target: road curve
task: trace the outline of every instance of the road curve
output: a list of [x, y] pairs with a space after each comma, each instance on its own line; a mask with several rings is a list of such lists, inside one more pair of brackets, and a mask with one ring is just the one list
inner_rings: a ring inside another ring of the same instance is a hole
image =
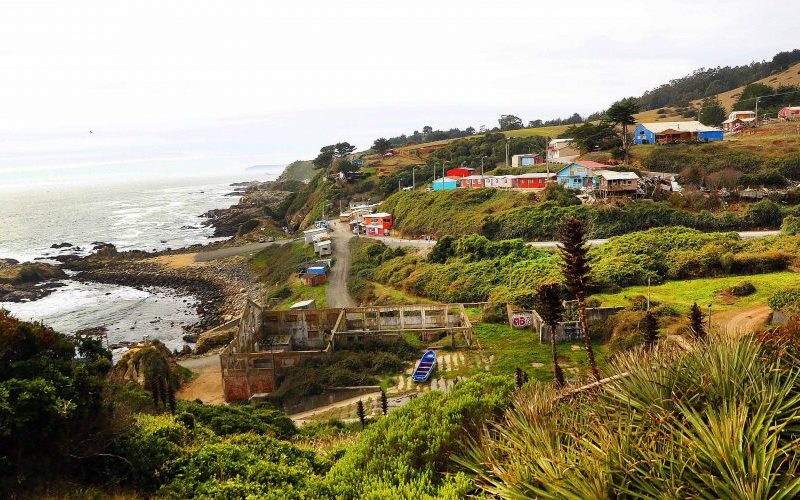
[[279, 239], [272, 242], [267, 242], [249, 243], [237, 246], [227, 247], [200, 252], [195, 255], [195, 262], [203, 262], [257, 252], [269, 246], [284, 244], [294, 240], [288, 239]]

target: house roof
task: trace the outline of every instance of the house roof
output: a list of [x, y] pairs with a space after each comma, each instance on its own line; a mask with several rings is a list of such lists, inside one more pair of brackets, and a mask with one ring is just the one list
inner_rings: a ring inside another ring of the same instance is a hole
[[675, 122], [663, 122], [641, 123], [640, 125], [652, 132], [658, 134], [669, 130], [673, 130], [683, 132], [702, 132], [719, 131], [720, 129], [704, 125], [698, 121], [679, 121]]
[[433, 182], [437, 182], [441, 183], [447, 181], [457, 182], [461, 179], [459, 178], [446, 176], [444, 177], [438, 178], [433, 181]]
[[560, 138], [556, 139], [552, 139], [549, 144], [556, 145], [554, 144], [566, 143], [574, 141], [574, 139], [572, 138]]
[[365, 218], [376, 218], [391, 217], [392, 215], [393, 214], [382, 212], [378, 212], [380, 213], [375, 213], [367, 215], [365, 215]]
[[526, 173], [524, 174], [523, 174], [511, 176], [513, 178], [549, 178], [556, 177], [556, 173]]
[[473, 174], [473, 175], [466, 176], [461, 178], [462, 179], [471, 179], [469, 180], [476, 179], [484, 179], [492, 176], [478, 175]]
[[607, 180], [638, 180], [639, 176], [634, 172], [621, 172], [606, 170], [601, 170], [593, 173], [604, 178]]
[[327, 228], [321, 227], [315, 227], [303, 231], [305, 235], [306, 234], [318, 233], [327, 232]]

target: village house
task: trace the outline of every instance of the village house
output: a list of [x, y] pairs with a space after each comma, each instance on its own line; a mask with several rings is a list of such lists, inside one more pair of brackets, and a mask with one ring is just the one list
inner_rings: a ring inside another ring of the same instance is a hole
[[485, 187], [485, 182], [486, 176], [476, 175], [469, 175], [460, 179], [459, 183], [459, 187], [464, 188], [481, 188]]
[[468, 167], [458, 167], [447, 170], [445, 177], [454, 178], [460, 178], [469, 176], [475, 174], [475, 169]]
[[557, 173], [557, 183], [570, 189], [583, 190], [594, 187], [594, 171], [606, 169], [608, 166], [597, 162], [589, 161], [582, 161], [578, 162], [573, 162], [566, 166]]
[[388, 235], [393, 223], [393, 215], [385, 212], [381, 212], [379, 213], [370, 214], [364, 216], [364, 226], [365, 234], [369, 236], [379, 236]]
[[512, 176], [511, 183], [511, 187], [515, 189], [524, 189], [541, 190], [545, 188], [548, 183], [555, 182], [557, 177], [556, 174], [546, 173], [527, 173], [519, 175]]
[[629, 195], [635, 195], [639, 188], [640, 177], [634, 172], [621, 172], [606, 170], [598, 170], [593, 172], [595, 176], [594, 181], [595, 190], [602, 196]]
[[512, 187], [512, 181], [515, 176], [511, 175], [498, 175], [494, 176], [484, 176], [484, 187], [490, 188], [503, 189], [508, 189]]
[[511, 156], [511, 163], [512, 167], [527, 167], [542, 164], [546, 161], [543, 155], [537, 154], [519, 154]]
[[637, 125], [634, 131], [634, 144], [671, 144], [692, 141], [708, 142], [713, 141], [723, 140], [723, 133], [722, 129], [706, 126], [698, 121], [683, 121], [679, 122], [665, 122], [643, 123]]
[[332, 242], [326, 235], [325, 239], [320, 239], [314, 242], [314, 251], [319, 257], [323, 257], [328, 256], [332, 254]]
[[580, 151], [574, 143], [572, 138], [565, 138], [561, 139], [552, 139], [548, 144], [546, 152], [546, 162], [565, 163], [569, 163], [580, 155]]
[[304, 237], [304, 243], [310, 244], [314, 242], [314, 238], [323, 234], [327, 234], [328, 229], [323, 227], [314, 227], [303, 231]]
[[435, 179], [433, 182], [433, 191], [447, 190], [451, 190], [456, 189], [459, 185], [459, 178], [453, 177], [442, 177], [444, 178]]
[[755, 125], [756, 116], [754, 111], [732, 111], [726, 120], [722, 122], [722, 127], [724, 132], [736, 132], [746, 127], [751, 127]]
[[780, 110], [778, 114], [778, 117], [783, 120], [790, 120], [788, 121], [800, 120], [800, 106], [788, 106], [790, 107], [785, 107]]

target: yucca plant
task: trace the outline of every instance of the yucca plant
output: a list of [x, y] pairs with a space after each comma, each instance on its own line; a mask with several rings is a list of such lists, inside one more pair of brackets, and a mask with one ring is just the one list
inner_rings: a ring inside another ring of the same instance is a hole
[[640, 349], [619, 356], [610, 368], [611, 374], [628, 374], [609, 381], [600, 391], [578, 393], [568, 400], [543, 384], [530, 384], [517, 392], [513, 404], [500, 422], [490, 426], [458, 461], [474, 474], [475, 482], [484, 492], [506, 498], [781, 498], [800, 496], [800, 462], [796, 456], [800, 440], [800, 363], [794, 354], [777, 358], [765, 345], [749, 336], [696, 343], [691, 350], [672, 349], [667, 344], [655, 351]]

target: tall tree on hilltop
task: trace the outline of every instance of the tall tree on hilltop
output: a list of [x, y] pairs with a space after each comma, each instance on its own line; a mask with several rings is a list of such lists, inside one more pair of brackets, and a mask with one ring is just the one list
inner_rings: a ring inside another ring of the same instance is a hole
[[500, 126], [500, 130], [504, 131], [509, 130], [514, 130], [523, 128], [523, 124], [522, 120], [518, 117], [514, 115], [503, 115], [497, 120]]
[[635, 119], [633, 115], [639, 112], [641, 107], [638, 99], [633, 97], [629, 97], [620, 100], [612, 104], [606, 112], [606, 115], [611, 122], [622, 126], [623, 134], [622, 140], [623, 144], [623, 148], [625, 155], [625, 162], [627, 165], [628, 159], [629, 146], [628, 135], [628, 126], [636, 123]]
[[696, 302], [691, 306], [689, 318], [690, 329], [696, 338], [702, 340], [706, 339], [707, 334], [704, 323], [703, 313]]
[[644, 342], [647, 349], [651, 349], [654, 348], [658, 341], [659, 336], [658, 323], [656, 316], [653, 312], [648, 310], [645, 315], [643, 321], [643, 326]]
[[599, 381], [600, 377], [595, 358], [590, 337], [586, 312], [586, 298], [589, 286], [589, 278], [590, 268], [586, 243], [586, 231], [583, 220], [573, 217], [567, 217], [563, 222], [559, 232], [559, 252], [563, 261], [561, 267], [565, 280], [565, 287], [576, 296], [578, 302], [580, 327], [592, 373], [595, 379]]
[[314, 166], [319, 169], [325, 169], [329, 168], [333, 160], [335, 153], [336, 145], [329, 145], [321, 148], [319, 154], [313, 161]]
[[560, 388], [564, 386], [565, 382], [563, 372], [558, 362], [556, 343], [556, 332], [557, 324], [563, 319], [563, 308], [561, 300], [560, 285], [555, 283], [549, 283], [540, 285], [537, 292], [539, 304], [539, 311], [544, 322], [548, 326], [551, 346], [551, 350], [554, 372], [554, 380], [557, 387]]
[[382, 137], [375, 140], [372, 147], [373, 151], [374, 150], [378, 153], [384, 153], [391, 148], [391, 144], [389, 140]]
[[351, 154], [356, 150], [356, 146], [352, 145], [347, 142], [340, 142], [335, 145], [335, 156], [341, 158], [342, 158]]
[[703, 124], [709, 126], [719, 127], [726, 118], [725, 108], [721, 104], [716, 95], [714, 96], [707, 97], [702, 100], [699, 116], [699, 121]]

